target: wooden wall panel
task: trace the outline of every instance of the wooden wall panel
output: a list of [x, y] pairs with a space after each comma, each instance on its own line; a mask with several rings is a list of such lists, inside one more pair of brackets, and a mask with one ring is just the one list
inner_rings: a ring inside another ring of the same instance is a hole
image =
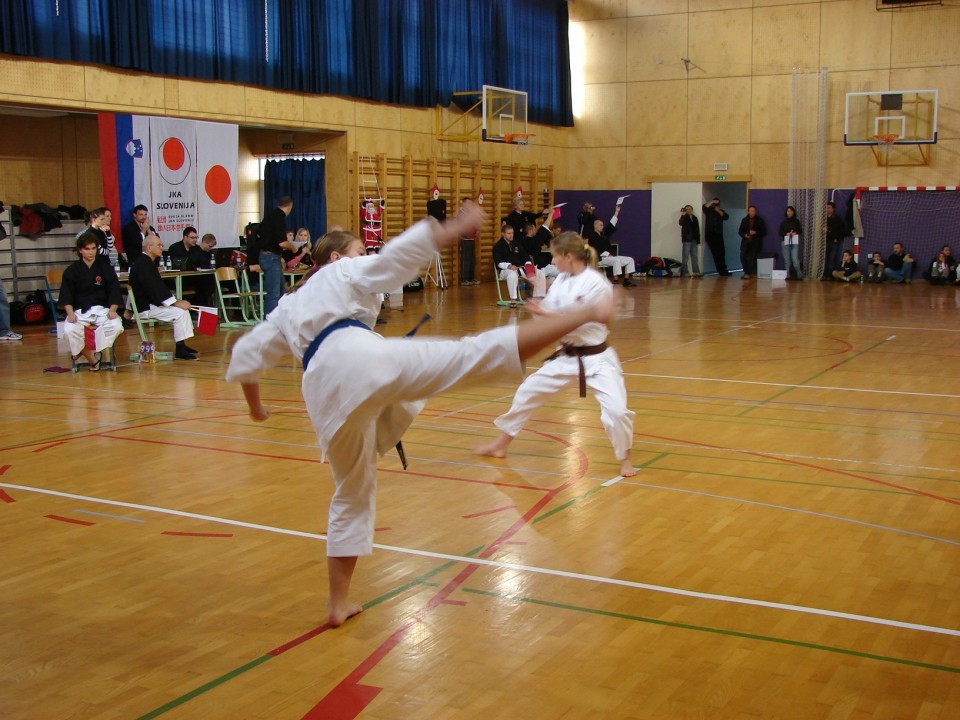
[[814, 69], [819, 67], [820, 19], [820, 5], [811, 4], [754, 9], [753, 32], [753, 75], [760, 75], [790, 73], [794, 68]]
[[672, 145], [680, 145], [686, 143], [687, 89], [687, 82], [674, 80], [655, 82], [639, 82], [629, 83], [627, 87], [627, 146]]
[[[585, 83], [609, 83], [622, 82], [626, 79], [627, 59], [627, 40], [626, 23], [621, 19], [598, 21], [587, 23], [583, 26], [584, 58], [583, 78]], [[631, 51], [635, 50], [631, 45]]]
[[585, 104], [589, 111], [575, 128], [570, 139], [571, 144], [581, 147], [596, 147], [623, 146], [626, 141], [626, 128], [629, 116], [626, 105], [627, 83], [609, 83], [606, 84], [589, 85], [585, 87]]
[[697, 145], [688, 145], [687, 150], [687, 163], [686, 174], [696, 176], [710, 176], [714, 174], [714, 163], [725, 162], [730, 166], [727, 175], [742, 175], [749, 174], [751, 151], [750, 143], [743, 143], [737, 144], [727, 143], [720, 145], [715, 144]]
[[675, 14], [683, 14], [688, 12], [689, 8], [689, 0], [628, 0], [627, 7], [627, 13], [629, 17], [656, 15]]
[[628, 30], [627, 81], [686, 79], [687, 73], [681, 58], [685, 56], [688, 45], [688, 24], [686, 15], [676, 14], [632, 18], [628, 20]]
[[893, 16], [904, 14], [896, 12], [864, 12], [864, 4], [873, 4], [873, 0], [841, 0], [833, 3], [822, 13], [821, 24], [820, 66], [828, 67], [832, 71], [872, 70], [881, 67], [888, 67], [891, 47], [891, 23]]
[[660, 175], [683, 176], [687, 174], [687, 145], [677, 145], [675, 146], [662, 146], [630, 147], [627, 150], [625, 187], [637, 189], [649, 189], [650, 185], [648, 178]]
[[691, 77], [725, 77], [750, 75], [752, 56], [752, 9], [737, 9], [712, 12], [700, 12], [690, 15], [689, 36], [690, 40], [688, 57], [696, 67], [691, 72]]
[[592, 20], [599, 20], [626, 17], [627, 0], [578, 0], [569, 4], [569, 17], [572, 22]]
[[181, 111], [204, 114], [224, 120], [242, 120], [246, 111], [245, 88], [240, 85], [206, 82], [191, 80], [180, 80], [175, 83], [178, 101], [178, 106]]
[[881, 13], [888, 16], [891, 24], [890, 61], [892, 67], [903, 68], [929, 65], [938, 66], [960, 64], [960, 44], [957, 40], [960, 29], [960, 8], [954, 3], [945, 6], [926, 8], [921, 12]]
[[750, 141], [750, 123], [737, 119], [735, 114], [738, 108], [750, 108], [750, 77], [724, 78], [708, 80], [691, 80], [688, 84], [688, 107], [687, 142], [694, 144], [739, 143]]

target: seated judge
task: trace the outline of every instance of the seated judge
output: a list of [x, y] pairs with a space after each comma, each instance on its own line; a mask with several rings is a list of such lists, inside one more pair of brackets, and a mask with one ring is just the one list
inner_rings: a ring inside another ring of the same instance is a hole
[[[76, 239], [76, 248], [80, 258], [64, 270], [60, 291], [59, 300], [66, 313], [64, 336], [69, 343], [71, 354], [75, 360], [82, 356], [89, 364], [90, 371], [97, 372], [100, 368], [100, 359], [94, 355], [113, 345], [118, 335], [123, 332], [122, 321], [117, 312], [122, 299], [119, 282], [108, 257], [98, 253], [98, 236], [92, 232], [85, 232]], [[86, 327], [97, 328], [93, 348], [87, 347], [85, 340]]]
[[144, 241], [142, 254], [136, 258], [130, 272], [129, 280], [141, 318], [173, 323], [173, 334], [176, 342], [175, 358], [181, 360], [196, 360], [197, 351], [186, 345], [185, 341], [194, 334], [189, 302], [175, 298], [161, 278], [156, 262], [161, 257], [163, 250], [162, 242], [156, 234], [150, 234]]
[[615, 283], [622, 274], [624, 287], [631, 287], [635, 286], [629, 278], [635, 273], [635, 262], [632, 257], [615, 255], [612, 254], [613, 247], [609, 239], [616, 230], [621, 206], [617, 205], [608, 225], [601, 219], [594, 219], [593, 227], [586, 230], [585, 240], [596, 250], [599, 260], [598, 267], [611, 267], [614, 281]]
[[[214, 253], [217, 243], [216, 237], [211, 233], [205, 233], [197, 244], [190, 248], [189, 252], [184, 265], [184, 269], [189, 271], [213, 269], [215, 265], [214, 258]], [[216, 276], [212, 273], [208, 275], [197, 276], [192, 278], [184, 278], [191, 280], [195, 294], [196, 304], [211, 307], [216, 290]]]
[[501, 232], [501, 237], [493, 247], [493, 257], [501, 279], [506, 280], [511, 304], [517, 303], [518, 295], [519, 273], [523, 272], [533, 285], [533, 294], [535, 298], [543, 298], [546, 293], [546, 279], [542, 270], [538, 269], [520, 241], [514, 238], [514, 231], [511, 225], [504, 223]]

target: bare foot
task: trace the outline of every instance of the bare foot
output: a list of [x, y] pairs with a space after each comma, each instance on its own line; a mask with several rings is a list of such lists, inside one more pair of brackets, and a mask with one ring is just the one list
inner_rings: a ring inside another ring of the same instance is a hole
[[513, 438], [501, 432], [495, 440], [490, 443], [480, 446], [475, 449], [475, 454], [485, 456], [500, 458], [505, 458], [507, 453], [507, 449], [512, 439]]
[[362, 607], [355, 603], [347, 603], [341, 607], [335, 607], [331, 604], [328, 611], [328, 617], [327, 622], [332, 627], [339, 627], [348, 619], [362, 612]]
[[628, 459], [621, 461], [620, 473], [623, 478], [635, 476], [637, 474], [637, 470], [633, 466], [631, 461], [628, 457]]

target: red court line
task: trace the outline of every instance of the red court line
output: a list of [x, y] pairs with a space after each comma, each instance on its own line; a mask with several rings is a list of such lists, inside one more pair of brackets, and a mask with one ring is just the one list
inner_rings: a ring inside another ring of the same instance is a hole
[[267, 655], [276, 656], [280, 655], [310, 639], [333, 628], [329, 623], [325, 623], [286, 643], [275, 648], [267, 653]]
[[81, 525], [86, 526], [92, 526], [97, 524], [93, 522], [70, 518], [53, 514], [50, 514], [43, 517], [63, 522]]
[[163, 531], [159, 534], [173, 536], [197, 537], [226, 538], [234, 537], [232, 533], [211, 533], [193, 532], [171, 531]]
[[0, 488], [0, 501], [7, 503], [14, 503], [15, 499], [10, 496], [4, 489]]
[[11, 468], [11, 465], [7, 464], [7, 465], [0, 466], [0, 475], [6, 474], [4, 473]]
[[[370, 704], [383, 688], [360, 684], [361, 680], [404, 639], [419, 622], [441, 604], [448, 604], [449, 595], [461, 587], [481, 565], [467, 564], [460, 573], [442, 588], [409, 620], [389, 637], [326, 695], [304, 716], [301, 720], [353, 720]], [[583, 452], [564, 439], [541, 432], [531, 431], [575, 450], [579, 457], [579, 472], [557, 488], [549, 490], [477, 557], [487, 559], [539, 514], [541, 510], [559, 494], [570, 487], [585, 475], [589, 464]], [[449, 601], [457, 604], [461, 601]]]
[[464, 519], [470, 519], [486, 515], [495, 514], [507, 510], [513, 509], [517, 506], [514, 504], [505, 506], [460, 516]]
[[46, 446], [35, 449], [31, 452], [38, 453], [58, 446], [67, 444], [67, 439], [62, 441], [56, 442]]

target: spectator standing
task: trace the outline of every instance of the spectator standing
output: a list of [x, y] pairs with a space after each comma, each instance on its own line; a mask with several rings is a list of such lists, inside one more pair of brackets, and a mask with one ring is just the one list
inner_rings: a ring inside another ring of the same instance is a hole
[[785, 213], [785, 219], [780, 223], [779, 231], [782, 247], [784, 264], [790, 280], [791, 264], [794, 269], [793, 279], [799, 280], [803, 279], [799, 258], [799, 245], [802, 235], [802, 226], [796, 215], [796, 209], [792, 206], [787, 206]]
[[834, 202], [828, 202], [826, 206], [825, 232], [826, 246], [825, 266], [822, 280], [828, 280], [835, 276], [834, 272], [839, 266], [843, 252], [843, 243], [846, 233], [844, 222], [836, 212], [836, 208]]
[[738, 232], [741, 239], [740, 257], [743, 269], [743, 279], [748, 279], [756, 276], [758, 255], [762, 247], [762, 243], [767, 231], [763, 218], [757, 215], [757, 207], [750, 205], [746, 215], [742, 220]]
[[702, 277], [699, 264], [699, 247], [701, 239], [699, 220], [693, 213], [692, 205], [685, 205], [678, 222], [681, 229], [682, 257], [680, 274], [698, 278]]
[[260, 225], [259, 240], [259, 266], [261, 270], [264, 294], [264, 318], [271, 313], [276, 307], [283, 289], [284, 283], [282, 263], [282, 253], [284, 249], [291, 250], [296, 248], [286, 240], [286, 220], [293, 208], [293, 200], [288, 196], [281, 196], [276, 208], [267, 213]]
[[723, 224], [730, 216], [722, 209], [720, 199], [715, 197], [702, 206], [704, 217], [704, 231], [706, 243], [710, 250], [717, 271], [720, 276], [730, 276], [725, 259], [725, 246], [723, 234]]

